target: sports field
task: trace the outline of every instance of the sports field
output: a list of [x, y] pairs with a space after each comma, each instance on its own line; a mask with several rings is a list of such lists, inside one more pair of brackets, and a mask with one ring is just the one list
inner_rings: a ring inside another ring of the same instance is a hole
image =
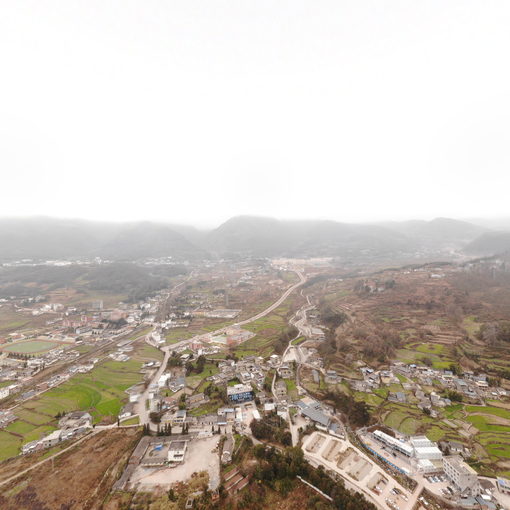
[[28, 341], [17, 342], [3, 347], [3, 351], [22, 354], [30, 354], [46, 352], [58, 346], [58, 343], [44, 340], [30, 340]]

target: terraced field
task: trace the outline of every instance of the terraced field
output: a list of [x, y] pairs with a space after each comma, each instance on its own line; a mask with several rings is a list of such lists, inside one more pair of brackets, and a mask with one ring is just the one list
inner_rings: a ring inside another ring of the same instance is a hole
[[386, 403], [379, 408], [378, 412], [384, 424], [408, 435], [419, 434], [424, 434], [433, 441], [443, 440], [453, 440], [461, 442], [477, 454], [480, 460], [476, 467], [481, 473], [489, 475], [508, 473], [510, 454], [510, 410], [502, 407], [490, 406], [474, 406], [459, 404], [444, 408], [445, 421], [433, 419], [411, 406]]

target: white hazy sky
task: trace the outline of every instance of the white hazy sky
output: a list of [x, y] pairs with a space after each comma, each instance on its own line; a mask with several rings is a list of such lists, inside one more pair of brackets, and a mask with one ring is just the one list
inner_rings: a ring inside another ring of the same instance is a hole
[[507, 0], [299, 1], [215, 1], [3, 0], [0, 7], [0, 215], [48, 215], [116, 220], [144, 219], [186, 221], [210, 226], [238, 214], [270, 215], [285, 218], [327, 218], [348, 221], [368, 221], [389, 219], [510, 215], [510, 4]]

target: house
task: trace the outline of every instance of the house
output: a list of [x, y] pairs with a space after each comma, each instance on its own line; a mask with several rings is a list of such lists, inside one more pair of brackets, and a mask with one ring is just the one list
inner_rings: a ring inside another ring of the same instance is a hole
[[131, 402], [125, 405], [122, 409], [118, 417], [120, 421], [133, 415], [134, 411], [135, 404]]
[[393, 402], [404, 403], [406, 402], [406, 394], [402, 392], [390, 392], [388, 395], [388, 400]]
[[309, 402], [304, 399], [295, 403], [298, 408], [298, 412], [303, 416], [314, 422], [318, 427], [327, 428], [331, 425], [331, 420], [323, 411], [323, 409], [320, 403], [312, 400]]
[[61, 429], [73, 429], [83, 427], [89, 428], [92, 427], [92, 416], [88, 412], [76, 411], [67, 414], [59, 420], [58, 424]]
[[440, 440], [439, 445], [443, 452], [449, 452], [449, 454], [462, 454], [464, 451], [464, 445], [461, 443], [454, 441], [441, 441]]
[[187, 404], [190, 409], [192, 409], [201, 405], [208, 402], [211, 399], [202, 393], [197, 393], [199, 394], [192, 395], [187, 398]]
[[62, 431], [59, 429], [57, 429], [44, 438], [40, 441], [43, 448], [49, 448], [54, 446], [59, 443], [61, 439], [61, 435]]
[[279, 376], [284, 379], [292, 378], [294, 374], [292, 369], [289, 365], [285, 363], [280, 366], [277, 370]]
[[325, 382], [328, 384], [336, 384], [338, 381], [339, 383], [339, 378], [335, 370], [327, 370], [325, 376]]
[[276, 398], [281, 399], [285, 399], [287, 396], [287, 387], [285, 381], [282, 380], [278, 380], [275, 384], [274, 389], [274, 393]]

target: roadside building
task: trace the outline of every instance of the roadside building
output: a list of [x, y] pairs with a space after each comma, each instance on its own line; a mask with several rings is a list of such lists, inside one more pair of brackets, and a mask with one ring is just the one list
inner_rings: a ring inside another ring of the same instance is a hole
[[389, 435], [379, 430], [375, 430], [373, 433], [373, 437], [378, 441], [401, 453], [407, 457], [412, 457], [414, 450], [412, 446]]
[[447, 477], [461, 493], [467, 492], [472, 496], [478, 495], [480, 491], [480, 487], [478, 480], [477, 472], [470, 466], [463, 461], [461, 457], [457, 455], [447, 456], [443, 457], [443, 465], [444, 471]]
[[284, 379], [292, 378], [294, 374], [292, 369], [289, 365], [285, 363], [280, 366], [277, 370], [279, 376], [283, 378]]
[[279, 380], [275, 383], [274, 390], [274, 391], [276, 398], [281, 399], [285, 399], [287, 396], [287, 387], [285, 381], [281, 380]]
[[41, 444], [43, 448], [49, 448], [54, 446], [60, 442], [61, 438], [61, 430], [55, 430], [47, 436], [45, 437], [41, 440]]

